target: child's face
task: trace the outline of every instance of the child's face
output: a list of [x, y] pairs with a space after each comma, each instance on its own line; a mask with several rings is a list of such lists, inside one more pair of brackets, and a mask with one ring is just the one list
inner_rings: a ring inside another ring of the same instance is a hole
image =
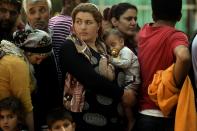
[[105, 43], [109, 49], [111, 51], [115, 49], [116, 50], [119, 52], [123, 47], [124, 45], [124, 39], [114, 34], [111, 34], [106, 38]]
[[3, 131], [16, 131], [17, 127], [18, 121], [17, 115], [12, 112], [13, 111], [7, 110], [3, 110], [1, 111], [0, 112], [0, 126]]
[[49, 128], [49, 131], [75, 131], [75, 123], [72, 123], [68, 120], [60, 120], [56, 121], [52, 126], [50, 130]]

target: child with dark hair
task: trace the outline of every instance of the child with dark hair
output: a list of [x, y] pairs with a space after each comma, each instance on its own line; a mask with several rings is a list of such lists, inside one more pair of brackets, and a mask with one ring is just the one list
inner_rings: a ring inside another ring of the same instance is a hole
[[49, 113], [47, 117], [47, 123], [49, 131], [63, 131], [61, 130], [68, 131], [75, 131], [75, 122], [73, 120], [71, 113], [65, 110], [67, 109], [63, 108], [57, 108], [55, 109], [54, 109], [50, 112]]
[[[185, 120], [175, 121], [175, 115], [174, 110], [171, 110], [176, 108], [177, 103], [174, 105], [171, 103], [166, 104], [169, 99], [171, 99], [169, 92], [174, 95], [178, 95], [179, 89], [183, 88], [182, 87], [190, 67], [190, 54], [188, 48], [188, 40], [187, 36], [183, 32], [176, 29], [175, 26], [176, 24], [181, 18], [182, 0], [151, 0], [152, 12], [154, 23], [145, 24], [139, 33], [138, 44], [138, 57], [140, 65], [142, 84], [139, 94], [139, 116], [137, 120], [137, 130], [140, 131], [174, 131], [176, 123], [177, 122], [179, 123]], [[165, 113], [160, 102], [162, 101], [168, 107], [164, 109], [169, 113]], [[188, 128], [182, 128], [178, 127], [178, 131], [189, 130]], [[155, 91], [150, 90], [150, 85], [154, 85]], [[168, 78], [163, 75], [169, 70], [172, 72], [168, 72]], [[151, 94], [156, 94], [155, 99], [151, 97]], [[167, 97], [161, 96], [162, 92]], [[189, 124], [194, 123], [193, 119]], [[189, 109], [189, 104], [185, 107]], [[177, 92], [173, 92], [172, 90], [177, 90]], [[162, 72], [160, 75], [158, 71]], [[183, 108], [184, 106], [180, 107]]]
[[20, 128], [22, 127], [20, 127], [24, 121], [25, 114], [24, 113], [24, 109], [23, 105], [19, 99], [15, 97], [9, 97], [2, 99], [0, 102], [0, 127], [2, 131], [18, 131], [22, 130]]

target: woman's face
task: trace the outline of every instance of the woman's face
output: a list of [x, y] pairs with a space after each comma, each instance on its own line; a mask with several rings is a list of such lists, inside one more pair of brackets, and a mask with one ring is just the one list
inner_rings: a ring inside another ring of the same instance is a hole
[[48, 56], [44, 54], [40, 54], [28, 53], [27, 57], [30, 63], [33, 64], [40, 64], [44, 59], [48, 57]]
[[73, 25], [74, 29], [74, 33], [78, 36], [77, 37], [84, 41], [88, 43], [91, 42], [95, 42], [98, 34], [98, 29], [99, 31], [100, 26], [95, 20], [92, 14], [91, 14], [87, 12], [78, 12], [75, 17], [75, 21]]
[[130, 36], [134, 34], [136, 28], [137, 22], [137, 11], [134, 9], [129, 9], [123, 13], [120, 17], [119, 20], [116, 20], [116, 24], [115, 26], [119, 31], [128, 36]]

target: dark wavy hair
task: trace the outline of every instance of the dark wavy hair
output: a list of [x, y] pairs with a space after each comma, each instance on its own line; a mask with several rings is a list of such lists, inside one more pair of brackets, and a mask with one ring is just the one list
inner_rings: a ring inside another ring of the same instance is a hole
[[59, 120], [67, 120], [71, 122], [72, 124], [73, 120], [72, 115], [71, 116], [70, 112], [68, 112], [65, 108], [61, 107], [62, 108], [56, 108], [50, 111], [48, 114], [46, 119], [47, 121], [48, 128], [51, 129], [54, 123]]
[[21, 0], [0, 0], [0, 3], [6, 2], [4, 3], [10, 3], [16, 6], [17, 6], [17, 11], [20, 12], [22, 7], [22, 3]]
[[124, 14], [128, 9], [132, 9], [136, 10], [136, 13], [138, 11], [136, 6], [129, 3], [119, 3], [119, 4], [112, 6], [110, 16], [111, 18], [115, 17], [118, 21], [120, 17], [120, 16]]
[[24, 122], [25, 114], [24, 106], [23, 105], [21, 101], [17, 98], [12, 96], [13, 97], [7, 97], [1, 100], [0, 101], [0, 111], [5, 110], [9, 110], [15, 114], [16, 114], [18, 119], [20, 122]]
[[107, 7], [103, 10], [103, 20], [109, 21], [110, 20], [109, 17], [110, 13], [110, 9], [111, 8]]
[[151, 0], [151, 4], [153, 13], [153, 17], [154, 21], [161, 20], [165, 20], [175, 22], [179, 21], [181, 17], [182, 1], [183, 0]]

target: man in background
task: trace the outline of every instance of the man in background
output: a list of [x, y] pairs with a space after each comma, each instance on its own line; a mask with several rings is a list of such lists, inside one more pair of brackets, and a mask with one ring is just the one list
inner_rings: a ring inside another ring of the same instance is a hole
[[13, 37], [12, 35], [16, 28], [15, 29], [16, 25], [16, 18], [17, 20], [20, 14], [21, 6], [22, 5], [20, 0], [0, 0], [0, 41], [4, 39], [4, 40], [13, 41]]

